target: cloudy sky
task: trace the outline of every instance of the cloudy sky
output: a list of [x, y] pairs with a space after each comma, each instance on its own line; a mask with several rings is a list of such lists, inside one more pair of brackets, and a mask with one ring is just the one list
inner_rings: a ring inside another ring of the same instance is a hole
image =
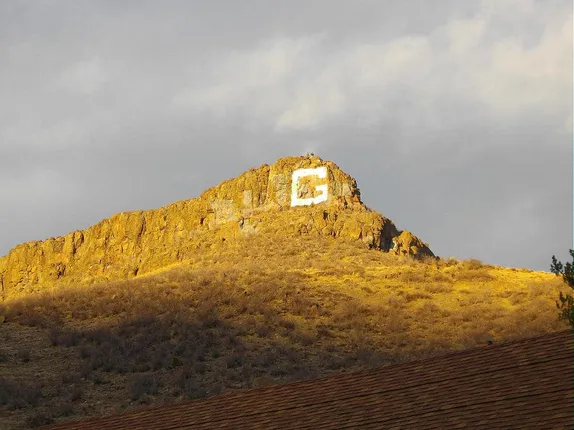
[[66, 234], [122, 211], [151, 208], [198, 196], [204, 189], [266, 162], [311, 151], [336, 163], [357, 179], [365, 203], [423, 239], [440, 257], [477, 258], [489, 264], [547, 270], [553, 253], [565, 261], [572, 244], [572, 5], [570, 0], [289, 0], [196, 1], [186, 0], [0, 0], [0, 256], [18, 243]]

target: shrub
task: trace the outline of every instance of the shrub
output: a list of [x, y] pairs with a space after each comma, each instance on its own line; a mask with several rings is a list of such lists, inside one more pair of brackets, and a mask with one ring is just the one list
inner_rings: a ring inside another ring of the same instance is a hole
[[81, 379], [81, 375], [78, 373], [73, 372], [75, 373], [67, 373], [61, 374], [60, 379], [61, 383], [64, 384], [78, 383]]
[[454, 287], [450, 285], [439, 283], [436, 284], [427, 284], [423, 286], [423, 289], [428, 293], [433, 294], [444, 293], [448, 293], [452, 292]]
[[404, 296], [406, 301], [409, 302], [415, 301], [421, 299], [428, 299], [433, 297], [429, 294], [422, 292], [418, 291], [412, 292], [406, 292], [402, 291], [398, 294], [403, 293]]
[[153, 374], [146, 373], [146, 374], [133, 375], [129, 381], [129, 388], [132, 400], [139, 400], [144, 394], [154, 395], [158, 393], [159, 387], [158, 382]]
[[20, 360], [25, 363], [29, 362], [31, 358], [31, 352], [30, 348], [21, 348], [17, 350], [16, 357]]
[[442, 272], [433, 272], [429, 277], [430, 280], [437, 282], [447, 282], [452, 281], [452, 277], [451, 277], [446, 274]]
[[509, 295], [508, 299], [511, 304], [515, 306], [521, 304], [519, 303], [523, 303], [527, 295], [527, 293], [523, 291], [514, 291]]
[[483, 267], [483, 264], [480, 260], [476, 259], [469, 259], [462, 262], [462, 266], [464, 269], [471, 270], [475, 270], [479, 269]]
[[255, 331], [258, 336], [264, 338], [268, 337], [271, 331], [271, 329], [266, 325], [262, 324], [258, 324], [256, 327]]
[[52, 346], [57, 346], [59, 345], [67, 347], [76, 346], [78, 345], [81, 339], [81, 333], [71, 330], [62, 330], [53, 326], [50, 330], [50, 338]]
[[73, 387], [70, 392], [70, 400], [73, 402], [80, 400], [83, 398], [83, 390], [79, 385], [78, 387], [77, 385]]
[[386, 306], [391, 307], [397, 309], [403, 309], [406, 305], [406, 299], [402, 295], [392, 292], [394, 293], [392, 293], [385, 297], [383, 302]]
[[74, 414], [74, 408], [72, 403], [68, 402], [64, 402], [56, 406], [55, 411], [56, 415], [59, 417], [68, 417]]
[[295, 342], [300, 344], [306, 347], [308, 347], [314, 344], [316, 340], [315, 336], [314, 336], [310, 333], [304, 332], [298, 329], [294, 330], [289, 333], [289, 337]]
[[235, 369], [243, 365], [244, 359], [244, 354], [239, 352], [234, 352], [232, 353], [226, 357], [225, 361], [227, 368]]
[[417, 283], [424, 282], [426, 279], [425, 274], [417, 270], [408, 270], [406, 271], [401, 273], [399, 277], [400, 280], [409, 283]]
[[27, 418], [26, 422], [28, 426], [34, 428], [47, 425], [54, 423], [54, 419], [53, 419], [52, 415], [44, 411], [40, 411], [35, 413]]
[[190, 399], [198, 399], [207, 396], [207, 391], [197, 379], [191, 373], [187, 372], [181, 372], [179, 380], [179, 386], [182, 390], [186, 397]]
[[450, 257], [445, 259], [439, 258], [436, 262], [436, 266], [439, 268], [443, 268], [454, 267], [460, 264], [459, 260], [454, 257]]
[[439, 320], [442, 315], [441, 308], [434, 303], [430, 302], [426, 302], [416, 310], [416, 319], [418, 322], [429, 323], [434, 323]]
[[37, 406], [42, 396], [40, 383], [36, 381], [31, 382], [19, 381], [14, 381], [0, 376], [0, 405], [7, 405], [12, 408], [17, 409], [33, 406]]
[[475, 269], [465, 269], [461, 270], [456, 273], [456, 279], [460, 281], [490, 281], [495, 279], [487, 270], [479, 269], [473, 268]]

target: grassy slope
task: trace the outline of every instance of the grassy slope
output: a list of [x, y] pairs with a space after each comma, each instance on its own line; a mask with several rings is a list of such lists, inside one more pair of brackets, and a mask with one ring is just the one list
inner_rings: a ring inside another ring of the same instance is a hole
[[243, 387], [264, 385], [403, 361], [486, 344], [489, 339], [500, 342], [566, 329], [568, 324], [558, 321], [555, 303], [559, 291], [569, 290], [557, 278], [550, 274], [480, 265], [478, 261], [416, 261], [369, 250], [359, 244], [326, 238], [305, 236], [287, 241], [268, 241], [260, 234], [221, 244], [178, 266], [131, 280], [81, 287], [68, 286], [13, 299], [0, 305], [0, 314], [7, 318], [0, 326], [0, 428], [25, 428], [30, 425], [120, 412], [147, 404], [159, 404], [211, 395]]

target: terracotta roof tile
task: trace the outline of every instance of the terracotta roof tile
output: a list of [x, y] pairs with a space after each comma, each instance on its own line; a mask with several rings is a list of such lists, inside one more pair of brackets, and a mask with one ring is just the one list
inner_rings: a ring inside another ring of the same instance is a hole
[[159, 430], [186, 429], [342, 429], [350, 428], [421, 429], [469, 428], [478, 429], [512, 428], [531, 429], [574, 428], [574, 397], [573, 393], [574, 339], [572, 329], [538, 337], [447, 354], [443, 356], [382, 367], [366, 371], [333, 375], [318, 379], [257, 389], [242, 390], [204, 399], [132, 412], [123, 415], [72, 422], [48, 426], [46, 430], [98, 429], [121, 430], [155, 429]]

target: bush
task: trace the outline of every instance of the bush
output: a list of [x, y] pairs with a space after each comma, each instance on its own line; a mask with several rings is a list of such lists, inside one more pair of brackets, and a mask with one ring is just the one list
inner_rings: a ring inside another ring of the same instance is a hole
[[460, 281], [491, 281], [495, 279], [487, 270], [474, 268], [472, 269], [463, 269], [456, 273], [456, 279]]
[[244, 359], [244, 354], [239, 352], [234, 352], [227, 356], [225, 360], [226, 366], [228, 368], [234, 369], [239, 367], [243, 365]]
[[8, 379], [4, 377], [0, 377], [0, 406], [5, 405], [15, 409], [19, 409], [31, 406], [37, 406], [42, 396], [40, 383], [36, 381], [31, 382], [15, 381]]
[[420, 272], [416, 270], [408, 270], [406, 271], [401, 273], [399, 277], [400, 280], [407, 283], [420, 283], [425, 281], [426, 279], [425, 274]]
[[74, 386], [71, 391], [70, 394], [70, 401], [73, 402], [80, 400], [83, 398], [83, 390], [82, 388], [78, 386]]
[[158, 393], [159, 389], [159, 385], [154, 375], [152, 374], [140, 374], [132, 377], [129, 382], [129, 387], [131, 395], [131, 400], [139, 400], [142, 396], [146, 394], [150, 395], [154, 395]]
[[57, 416], [60, 417], [67, 417], [71, 416], [74, 412], [73, 404], [69, 402], [64, 402], [66, 403], [61, 403], [56, 407], [55, 411]]
[[52, 416], [46, 412], [42, 411], [39, 411], [29, 417], [26, 421], [28, 426], [33, 428], [48, 425], [54, 423], [54, 420]]
[[424, 290], [428, 293], [433, 294], [444, 293], [448, 293], [452, 292], [453, 288], [453, 286], [439, 283], [435, 284], [428, 284], [423, 287]]
[[76, 331], [67, 330], [63, 330], [54, 327], [50, 329], [50, 338], [52, 346], [57, 346], [61, 345], [67, 347], [75, 346], [78, 345], [81, 339], [81, 334]]
[[457, 266], [459, 263], [458, 259], [457, 259], [453, 257], [450, 257], [446, 259], [441, 259], [437, 260], [437, 266], [440, 267], [450, 267]]
[[31, 350], [28, 348], [21, 348], [17, 351], [16, 355], [18, 359], [25, 363], [29, 362], [31, 358]]
[[422, 299], [429, 299], [433, 297], [429, 294], [423, 292], [417, 291], [412, 292], [404, 291], [400, 290], [398, 294], [402, 295], [405, 299], [407, 302], [411, 302]]
[[479, 269], [483, 267], [483, 264], [480, 260], [476, 259], [470, 259], [462, 262], [463, 269], [464, 268], [470, 270], [475, 270]]
[[185, 369], [181, 371], [178, 380], [178, 384], [181, 389], [188, 399], [196, 399], [204, 397], [207, 395], [207, 391], [200, 383], [193, 373], [192, 369]]
[[444, 273], [440, 272], [434, 272], [430, 277], [431, 280], [437, 282], [451, 282], [452, 280], [452, 278]]

